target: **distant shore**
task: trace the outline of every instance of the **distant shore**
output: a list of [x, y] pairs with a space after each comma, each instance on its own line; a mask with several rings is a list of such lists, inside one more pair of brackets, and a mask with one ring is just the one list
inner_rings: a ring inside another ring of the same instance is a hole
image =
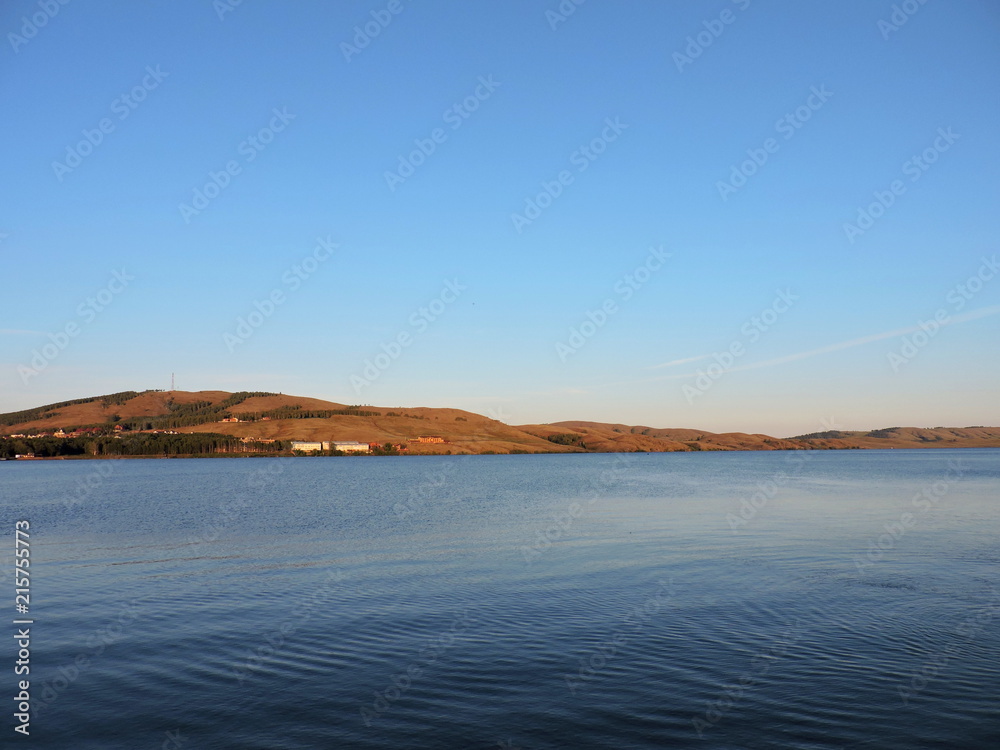
[[55, 403], [0, 415], [0, 458], [34, 454], [36, 459], [82, 457], [230, 457], [240, 455], [289, 455], [297, 449], [327, 452], [338, 447], [383, 455], [455, 455], [803, 450], [829, 450], [1000, 447], [1000, 427], [890, 427], [868, 430], [846, 430], [828, 420], [818, 420], [822, 431], [782, 438], [760, 433], [711, 431], [689, 428], [669, 428], [575, 420], [538, 424], [510, 424], [484, 415], [455, 408], [350, 405], [306, 397], [260, 391], [144, 391], [128, 391]]
[[807, 447], [766, 450], [756, 449], [743, 449], [688, 451], [610, 451], [569, 453], [557, 451], [548, 451], [505, 453], [488, 452], [480, 453], [463, 452], [459, 453], [403, 453], [391, 455], [361, 454], [347, 454], [339, 456], [323, 455], [297, 455], [286, 453], [213, 453], [166, 455], [158, 454], [136, 455], [82, 455], [6, 458], [0, 458], [0, 462], [30, 462], [152, 459], [197, 459], [256, 458], [321, 459], [351, 458], [355, 459], [380, 458], [462, 457], [507, 455], [511, 456], [532, 455], [600, 455], [617, 454], [626, 455], [686, 453], [762, 453], [808, 451], [886, 451], [899, 450], [903, 451], [946, 450], [997, 450], [1000, 446], [944, 446], [933, 446], [897, 448], [893, 447]]

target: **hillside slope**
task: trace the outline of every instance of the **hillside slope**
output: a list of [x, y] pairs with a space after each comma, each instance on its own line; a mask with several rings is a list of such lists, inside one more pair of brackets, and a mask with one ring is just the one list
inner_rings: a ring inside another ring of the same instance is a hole
[[[0, 415], [0, 435], [31, 435], [117, 425], [131, 432], [173, 430], [182, 433], [208, 432], [239, 437], [307, 441], [352, 440], [383, 443], [403, 443], [422, 436], [439, 436], [447, 442], [409, 444], [411, 453], [562, 452], [571, 450], [484, 416], [451, 408], [391, 408], [351, 406], [313, 398], [271, 393], [230, 393], [222, 391], [146, 391], [121, 393], [76, 400]], [[234, 418], [242, 421], [221, 421]]]
[[799, 449], [806, 447], [800, 443], [759, 434], [731, 433], [712, 433], [707, 431], [683, 428], [661, 429], [644, 426], [635, 426], [579, 421], [565, 421], [546, 425], [521, 425], [520, 429], [547, 439], [551, 436], [579, 435], [579, 444], [589, 450], [604, 451], [681, 451], [782, 450]]
[[1000, 447], [1000, 428], [977, 426], [960, 428], [940, 427], [931, 428], [899, 427], [886, 428], [867, 432], [855, 431], [835, 431], [799, 436], [790, 440], [817, 447], [830, 448], [857, 448], [874, 449], [899, 448]]
[[[878, 448], [1000, 447], [1000, 427], [932, 428], [897, 427], [865, 432], [832, 431], [781, 439], [762, 434], [718, 433], [686, 428], [662, 428], [582, 421], [566, 421], [550, 424], [508, 425], [475, 413], [450, 408], [353, 406], [313, 398], [263, 392], [212, 391], [131, 391], [68, 401], [0, 415], [0, 435], [50, 435], [58, 431], [89, 430], [104, 434], [153, 432], [212, 433], [240, 438], [289, 441], [356, 440], [360, 442], [406, 444], [410, 453], [623, 452], [720, 451]], [[418, 437], [439, 436], [445, 442], [414, 442]]]

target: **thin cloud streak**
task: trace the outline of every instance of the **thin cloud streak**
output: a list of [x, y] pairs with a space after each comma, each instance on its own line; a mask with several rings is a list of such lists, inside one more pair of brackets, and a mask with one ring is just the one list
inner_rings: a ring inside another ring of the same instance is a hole
[[712, 356], [711, 354], [706, 354], [693, 357], [678, 359], [645, 368], [650, 370], [657, 369], [661, 369], [677, 365], [689, 363], [706, 359]]
[[[724, 372], [735, 372], [774, 366], [811, 357], [855, 347], [881, 340], [905, 335], [923, 330], [918, 324], [904, 328], [878, 333], [772, 359], [731, 368]], [[939, 325], [943, 327], [971, 321], [1000, 314], [1000, 305], [983, 308], [953, 317]], [[697, 371], [683, 374], [671, 375], [601, 384], [604, 387], [610, 387], [697, 377]], [[705, 359], [705, 356], [691, 359]]]
[[[876, 341], [917, 332], [923, 329], [918, 325], [871, 335], [786, 356], [740, 366], [732, 368], [727, 371], [741, 371], [762, 368], [799, 360], [825, 353], [851, 348]], [[963, 314], [938, 324], [942, 327], [1000, 314], [1000, 306], [993, 306]]]

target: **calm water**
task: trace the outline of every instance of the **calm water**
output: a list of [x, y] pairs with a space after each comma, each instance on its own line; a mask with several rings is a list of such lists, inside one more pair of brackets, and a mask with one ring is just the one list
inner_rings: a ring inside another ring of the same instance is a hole
[[[366, 748], [995, 748], [1000, 743], [1000, 450], [887, 451], [388, 458], [7, 462], [0, 465], [4, 557], [11, 571], [14, 521], [30, 519], [32, 553], [31, 738], [15, 735], [9, 703], [0, 730], [0, 746], [67, 749]], [[3, 626], [3, 696], [14, 696], [12, 626]]]

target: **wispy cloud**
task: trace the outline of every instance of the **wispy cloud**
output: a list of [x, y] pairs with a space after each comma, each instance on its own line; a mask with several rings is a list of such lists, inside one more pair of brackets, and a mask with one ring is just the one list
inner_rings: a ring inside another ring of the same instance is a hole
[[[852, 348], [876, 341], [905, 335], [923, 330], [918, 324], [910, 327], [883, 332], [772, 359], [731, 368], [731, 371], [738, 371], [763, 368], [782, 364], [836, 351]], [[1000, 305], [977, 310], [954, 317], [939, 324], [943, 327], [1000, 314]]]
[[[726, 372], [742, 371], [770, 367], [859, 346], [881, 340], [902, 336], [922, 330], [919, 325], [907, 327], [873, 334], [779, 357], [729, 368]], [[955, 316], [940, 324], [942, 327], [971, 321], [1000, 314], [1000, 305], [995, 305]], [[689, 378], [698, 376], [696, 371], [602, 384], [603, 387], [611, 387]], [[713, 355], [703, 355], [652, 366], [646, 369], [664, 368], [672, 365], [702, 360]]]
[[711, 353], [697, 356], [673, 360], [671, 361], [651, 366], [645, 369], [661, 369], [683, 364], [694, 362], [706, 359], [712, 356]]

